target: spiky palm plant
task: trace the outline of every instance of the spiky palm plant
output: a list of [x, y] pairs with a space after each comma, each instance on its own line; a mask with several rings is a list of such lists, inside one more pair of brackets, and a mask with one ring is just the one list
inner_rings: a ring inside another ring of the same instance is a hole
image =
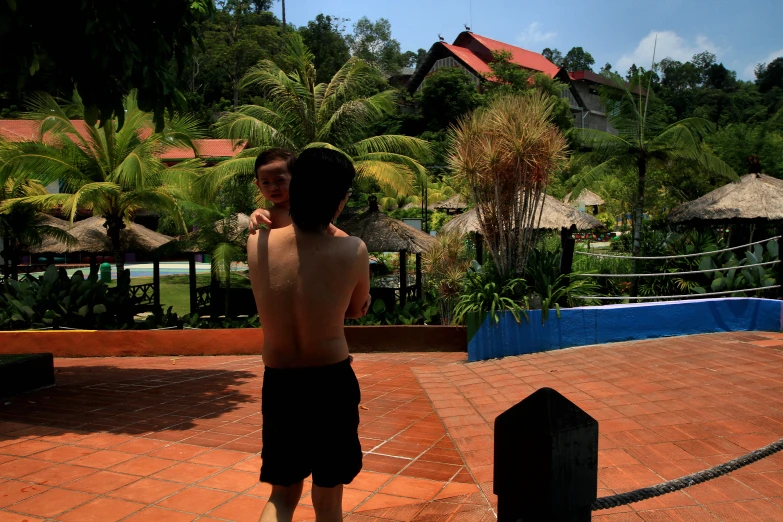
[[[4, 271], [6, 278], [16, 279], [18, 274], [18, 261], [21, 254], [27, 252], [30, 247], [40, 246], [46, 238], [51, 238], [68, 244], [75, 243], [75, 239], [65, 231], [50, 224], [45, 215], [40, 213], [31, 205], [22, 203], [8, 205], [6, 212], [0, 213], [0, 235], [3, 241], [3, 248], [0, 253], [3, 257], [5, 266]], [[33, 180], [20, 181], [8, 178], [0, 188], [0, 202], [31, 196], [38, 196], [47, 194], [46, 188], [38, 182]]]
[[263, 105], [246, 105], [224, 115], [216, 124], [217, 133], [222, 137], [247, 141], [249, 147], [233, 159], [227, 160], [212, 168], [198, 182], [199, 193], [206, 199], [212, 197], [232, 178], [253, 179], [254, 157], [262, 150], [272, 147], [282, 147], [297, 153], [309, 147], [327, 147], [341, 151], [353, 160], [358, 176], [373, 179], [383, 187], [405, 195], [414, 192], [414, 182], [426, 179], [426, 172], [420, 162], [430, 156], [429, 142], [414, 137], [395, 135], [373, 135], [376, 125], [395, 110], [396, 94], [394, 90], [388, 90], [369, 96], [364, 94], [377, 79], [377, 73], [368, 63], [353, 57], [333, 76], [329, 83], [317, 83], [312, 53], [306, 48], [298, 34], [293, 33], [287, 39], [284, 55], [277, 61], [288, 64], [285, 71], [270, 60], [264, 60], [249, 70], [242, 82], [243, 88], [253, 87], [262, 93]]
[[485, 108], [479, 109], [462, 119], [453, 129], [448, 161], [458, 178], [469, 188], [486, 244], [491, 253], [501, 279], [505, 280], [524, 273], [528, 253], [532, 244], [534, 227], [541, 214], [546, 189], [552, 177], [565, 163], [566, 140], [550, 120], [553, 104], [552, 98], [535, 91], [524, 94], [498, 96]]
[[[639, 257], [641, 250], [641, 237], [645, 203], [645, 192], [648, 168], [653, 164], [661, 169], [674, 168], [678, 162], [697, 163], [707, 172], [723, 176], [732, 180], [737, 179], [736, 173], [724, 162], [712, 154], [703, 145], [703, 138], [715, 129], [710, 121], [699, 118], [688, 118], [668, 125], [656, 110], [651, 111], [650, 101], [655, 102], [649, 84], [645, 95], [636, 88], [641, 82], [636, 77], [629, 86], [619, 75], [613, 74], [609, 78], [610, 86], [602, 89], [601, 93], [609, 122], [618, 134], [590, 129], [579, 129], [583, 144], [591, 151], [580, 159], [593, 165], [580, 176], [573, 193], [578, 194], [596, 180], [604, 176], [614, 176], [618, 173], [632, 172], [636, 174], [636, 190], [633, 220], [633, 243], [632, 256]], [[630, 295], [636, 297], [638, 280], [634, 278]], [[632, 271], [637, 274], [637, 260], [632, 261]]]
[[78, 208], [89, 209], [95, 216], [103, 216], [119, 272], [124, 268], [124, 254], [120, 240], [120, 232], [130, 223], [135, 212], [142, 209], [163, 212], [174, 219], [184, 232], [185, 227], [179, 207], [170, 189], [190, 178], [201, 165], [200, 160], [188, 160], [167, 168], [160, 156], [177, 147], [193, 147], [192, 140], [200, 136], [197, 120], [189, 116], [176, 116], [167, 120], [163, 133], [154, 133], [153, 115], [138, 108], [134, 91], [124, 99], [125, 123], [119, 131], [114, 120], [103, 122], [101, 128], [84, 123], [84, 107], [77, 94], [69, 104], [61, 105], [51, 95], [40, 93], [30, 96], [29, 111], [23, 116], [37, 123], [37, 137], [32, 141], [4, 144], [0, 149], [0, 181], [34, 179], [45, 185], [58, 180], [63, 193], [29, 195], [0, 204], [0, 213], [16, 203], [26, 203], [39, 210], [58, 208], [72, 220]]

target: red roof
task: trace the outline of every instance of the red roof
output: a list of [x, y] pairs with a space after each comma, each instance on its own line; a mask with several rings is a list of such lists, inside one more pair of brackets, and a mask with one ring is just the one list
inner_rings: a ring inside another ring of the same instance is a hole
[[511, 53], [512, 57], [510, 61], [524, 68], [544, 73], [553, 78], [559, 72], [560, 68], [540, 54], [518, 47], [485, 37], [474, 33], [461, 33], [455, 41], [455, 44], [467, 34], [489, 50], [498, 52], [503, 51]]
[[[199, 158], [226, 158], [236, 156], [245, 146], [244, 142], [238, 140], [224, 139], [195, 139], [194, 144]], [[31, 141], [37, 139], [37, 122], [33, 120], [0, 120], [0, 138], [10, 142]], [[161, 155], [161, 159], [174, 160], [191, 159], [196, 157], [193, 150], [187, 147], [179, 147], [168, 150]], [[82, 136], [87, 138], [86, 124], [83, 120], [70, 120]]]
[[480, 74], [487, 74], [491, 72], [488, 64], [468, 49], [454, 45], [442, 43], [442, 45], [468, 66], [476, 72]]

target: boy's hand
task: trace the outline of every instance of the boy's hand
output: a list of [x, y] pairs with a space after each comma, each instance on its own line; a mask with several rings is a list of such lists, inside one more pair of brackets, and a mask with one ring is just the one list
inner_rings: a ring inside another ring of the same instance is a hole
[[362, 307], [361, 312], [362, 316], [365, 316], [369, 309], [371, 302], [371, 297], [372, 296], [368, 295], [367, 299]]
[[257, 209], [252, 213], [250, 217], [250, 221], [248, 229], [251, 235], [261, 228], [265, 228], [270, 229], [272, 224], [270, 212], [266, 209]]

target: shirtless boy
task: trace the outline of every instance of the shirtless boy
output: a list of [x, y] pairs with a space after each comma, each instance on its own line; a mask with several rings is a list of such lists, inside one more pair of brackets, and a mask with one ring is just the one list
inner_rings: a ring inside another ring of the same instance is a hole
[[350, 161], [338, 152], [326, 149], [308, 149], [291, 165], [290, 212], [293, 226], [260, 231], [248, 239], [248, 259], [251, 282], [264, 334], [263, 358], [265, 366], [262, 393], [263, 439], [261, 481], [273, 484], [271, 496], [260, 518], [261, 522], [290, 521], [301, 495], [304, 479], [312, 473], [312, 499], [318, 522], [341, 521], [343, 485], [351, 482], [361, 470], [362, 456], [358, 435], [360, 389], [351, 365], [343, 328], [345, 318], [357, 318], [363, 315], [369, 292], [368, 252], [364, 243], [356, 237], [334, 237], [327, 234], [328, 225], [342, 210], [348, 199], [355, 171]]
[[[256, 159], [254, 169], [256, 175], [255, 182], [262, 195], [274, 205], [269, 209], [258, 209], [251, 214], [249, 228], [250, 235], [254, 234], [260, 227], [266, 227], [271, 229], [284, 227], [292, 224], [289, 214], [290, 203], [289, 198], [289, 188], [291, 177], [289, 166], [295, 158], [294, 154], [287, 150], [279, 148], [273, 148], [260, 153]], [[344, 237], [348, 235], [330, 223], [327, 233], [339, 237]]]

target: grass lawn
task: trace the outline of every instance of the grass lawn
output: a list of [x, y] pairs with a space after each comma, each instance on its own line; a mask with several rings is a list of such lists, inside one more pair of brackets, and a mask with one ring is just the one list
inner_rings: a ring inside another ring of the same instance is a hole
[[[161, 304], [164, 310], [167, 310], [169, 306], [172, 306], [174, 312], [181, 316], [190, 313], [189, 275], [160, 276], [161, 296]], [[250, 282], [248, 278], [241, 274], [236, 273], [232, 273], [231, 285], [236, 288], [241, 287], [250, 288]], [[196, 275], [197, 287], [206, 286], [210, 284], [210, 273]], [[131, 279], [131, 285], [138, 285], [152, 283], [152, 277], [135, 277]], [[112, 286], [117, 283], [113, 281]]]

